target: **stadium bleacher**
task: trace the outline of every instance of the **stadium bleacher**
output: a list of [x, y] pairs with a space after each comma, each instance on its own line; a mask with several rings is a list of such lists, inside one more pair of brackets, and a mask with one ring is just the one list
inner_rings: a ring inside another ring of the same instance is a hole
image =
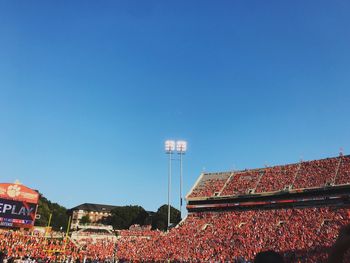
[[161, 261], [165, 259], [188, 262], [194, 259], [203, 262], [226, 262], [239, 257], [251, 259], [260, 251], [270, 249], [280, 252], [288, 261], [300, 259], [310, 262], [323, 262], [327, 257], [327, 251], [334, 242], [340, 226], [350, 223], [348, 209], [324, 207], [320, 208], [276, 209], [265, 210], [197, 213], [189, 215], [185, 222], [177, 228], [173, 229], [166, 235], [153, 237], [147, 240], [135, 239], [131, 243], [129, 239], [119, 239], [117, 257], [126, 260], [149, 261]]
[[255, 189], [257, 186], [261, 177], [266, 172], [262, 169], [258, 169], [256, 170], [250, 170], [239, 172], [234, 173], [230, 178], [225, 187], [220, 195], [223, 196], [230, 196], [237, 195], [254, 193]]
[[[167, 259], [178, 261], [188, 261], [195, 260], [203, 262], [214, 261], [230, 261], [242, 257], [251, 261], [259, 251], [270, 249], [280, 252], [288, 262], [326, 262], [328, 250], [334, 242], [340, 227], [350, 223], [349, 196], [350, 187], [340, 188], [341, 194], [331, 191], [339, 186], [347, 185], [350, 181], [350, 156], [339, 156], [339, 157], [257, 169], [232, 172], [202, 174], [192, 190], [187, 196], [189, 204], [195, 204], [195, 200], [202, 199], [198, 211], [191, 209], [188, 218], [178, 227], [171, 230], [168, 234], [150, 237], [146, 242], [135, 238], [132, 243], [125, 239], [120, 239], [118, 257], [127, 260], [161, 261]], [[285, 207], [276, 208], [256, 205], [251, 208], [240, 208], [240, 204], [235, 204], [236, 209], [227, 210], [227, 206], [219, 206], [214, 202], [223, 198], [228, 202], [240, 196], [245, 196], [247, 200], [254, 204], [252, 196], [260, 194], [267, 200], [277, 197], [280, 192], [288, 193], [293, 192], [295, 200], [284, 199], [279, 197], [281, 204], [285, 203]], [[309, 202], [302, 205], [300, 201], [305, 199], [303, 193], [307, 193]], [[324, 188], [330, 190], [329, 195], [324, 195]], [[210, 211], [211, 207], [216, 207], [215, 211]], [[338, 201], [330, 203], [329, 199]], [[344, 204], [344, 190], [346, 195]]]
[[350, 183], [350, 156], [343, 156], [345, 157], [341, 157], [341, 162], [335, 178], [335, 185], [348, 184]]
[[200, 196], [209, 197], [214, 196], [219, 194], [222, 188], [224, 187], [225, 183], [230, 177], [232, 173], [228, 172], [229, 173], [221, 173], [203, 174], [201, 177], [199, 182], [193, 190], [191, 194], [191, 197], [202, 197]]
[[294, 165], [289, 165], [269, 167], [265, 169], [265, 173], [263, 177], [261, 179], [259, 183], [255, 192], [259, 193], [280, 191], [281, 189], [285, 189], [292, 185], [293, 183], [293, 178], [296, 174], [299, 168], [300, 164], [292, 164]]
[[[221, 196], [231, 196], [257, 193], [274, 192], [286, 190], [312, 188], [318, 188], [330, 185], [350, 184], [350, 156], [340, 156], [337, 157], [311, 161], [305, 161], [295, 164], [281, 165], [256, 169], [222, 173], [210, 173], [204, 174], [202, 178], [196, 185], [188, 196], [189, 199], [193, 198], [214, 196], [214, 192], [219, 192]], [[222, 189], [219, 187], [225, 187]]]
[[[337, 157], [257, 169], [229, 172], [201, 174], [196, 183], [187, 196], [188, 217], [176, 227], [171, 229], [167, 233], [140, 228], [119, 231], [117, 239], [93, 239], [88, 236], [82, 238], [80, 244], [67, 240], [48, 240], [44, 237], [31, 235], [17, 231], [0, 230], [0, 250], [6, 250], [8, 255], [18, 258], [26, 256], [34, 258], [48, 258], [60, 261], [67, 260], [86, 260], [111, 261], [114, 257], [120, 261], [149, 262], [163, 262], [167, 260], [179, 262], [234, 262], [239, 259], [250, 263], [258, 252], [271, 249], [278, 252], [285, 258], [285, 262], [326, 262], [329, 250], [336, 238], [341, 227], [350, 224], [350, 156]], [[350, 258], [346, 262], [350, 262]]]
[[302, 162], [300, 169], [293, 184], [293, 189], [311, 188], [322, 187], [326, 185], [327, 183], [331, 183], [336, 174], [336, 168], [339, 164], [342, 158], [327, 158], [329, 159], [318, 160], [306, 162]]

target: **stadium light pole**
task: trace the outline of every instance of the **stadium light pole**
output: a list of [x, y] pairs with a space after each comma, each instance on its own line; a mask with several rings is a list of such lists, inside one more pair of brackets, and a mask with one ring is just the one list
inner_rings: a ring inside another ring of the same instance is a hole
[[185, 153], [187, 149], [187, 142], [185, 141], [177, 141], [176, 144], [176, 148], [177, 152], [180, 156], [180, 216], [182, 219], [182, 206], [183, 200], [182, 196], [183, 178], [183, 156]]
[[171, 178], [172, 166], [171, 168], [172, 155], [175, 150], [175, 141], [171, 140], [166, 140], [165, 143], [165, 153], [169, 155], [169, 159], [168, 182], [168, 223], [167, 228], [169, 228], [170, 224], [170, 202], [171, 184]]

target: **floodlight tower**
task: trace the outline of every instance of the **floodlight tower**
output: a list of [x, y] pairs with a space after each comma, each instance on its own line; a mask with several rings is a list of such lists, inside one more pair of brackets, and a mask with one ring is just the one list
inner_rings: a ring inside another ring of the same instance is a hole
[[182, 196], [183, 178], [183, 158], [182, 158], [185, 153], [187, 149], [187, 142], [182, 140], [176, 142], [176, 150], [177, 152], [180, 156], [180, 215], [182, 219], [182, 206], [183, 200]]
[[168, 180], [168, 223], [167, 227], [171, 226], [170, 225], [170, 201], [171, 183], [171, 178], [172, 166], [171, 168], [172, 155], [175, 150], [175, 141], [173, 140], [166, 140], [165, 143], [165, 151], [169, 156], [169, 163]]

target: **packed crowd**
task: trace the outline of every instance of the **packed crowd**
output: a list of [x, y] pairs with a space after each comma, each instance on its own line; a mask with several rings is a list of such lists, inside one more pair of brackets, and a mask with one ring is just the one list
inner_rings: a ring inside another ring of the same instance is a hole
[[83, 244], [85, 245], [79, 246], [79, 254], [83, 255], [83, 260], [89, 259], [90, 262], [90, 260], [100, 262], [113, 262], [115, 253], [116, 251], [116, 246], [115, 239], [108, 238], [102, 239], [97, 239], [87, 238], [83, 240], [80, 241], [85, 243]]
[[189, 198], [200, 197], [210, 197], [219, 192], [221, 196], [227, 196], [247, 194], [255, 192], [260, 193], [279, 191], [284, 190], [288, 187], [292, 189], [314, 188], [321, 187], [328, 185], [333, 185], [350, 184], [350, 156], [340, 156], [340, 157], [311, 161], [279, 166], [269, 167], [258, 169], [235, 172], [230, 177], [216, 177], [214, 173], [213, 176], [207, 175], [210, 179], [201, 180], [189, 195]]
[[13, 262], [14, 259], [33, 259], [39, 262], [81, 262], [85, 261], [104, 262], [111, 262], [115, 257], [121, 261], [156, 261], [163, 262], [167, 260], [182, 262], [198, 261], [203, 262], [231, 262], [244, 258], [247, 262], [253, 259], [258, 252], [269, 249], [276, 251], [283, 255], [287, 262], [326, 262], [328, 251], [330, 247], [334, 242], [340, 227], [350, 223], [350, 208], [319, 207], [317, 208], [301, 208], [215, 212], [196, 213], [190, 214], [182, 224], [166, 233], [160, 231], [142, 230], [124, 230], [117, 240], [107, 239], [93, 240], [87, 237], [78, 244], [60, 239], [49, 239], [39, 235], [33, 235], [28, 232], [5, 230], [0, 230], [0, 251], [5, 251], [8, 262]]
[[43, 262], [55, 260], [63, 260], [63, 257], [79, 257], [78, 252], [73, 244], [67, 240], [61, 239], [56, 239], [46, 238], [42, 235], [33, 235], [29, 232], [25, 231], [16, 231], [0, 230], [0, 251], [5, 252], [7, 260], [17, 260], [27, 258], [35, 259], [38, 261], [43, 261]]
[[2, 252], [6, 255], [4, 259], [8, 262], [27, 262], [31, 261], [42, 262], [73, 262], [94, 261], [111, 261], [114, 254], [115, 244], [111, 239], [99, 240], [96, 241], [88, 238], [82, 241], [82, 244], [75, 244], [69, 239], [48, 238], [43, 235], [36, 234], [26, 231], [20, 231], [6, 230], [2, 229], [0, 232], [0, 252]]
[[289, 165], [269, 167], [265, 169], [265, 173], [262, 177], [257, 187], [255, 192], [259, 193], [266, 192], [271, 192], [278, 191], [285, 188], [287, 186], [292, 185], [294, 177], [296, 174], [298, 170], [299, 166], [299, 164], [291, 164], [293, 165]]
[[249, 190], [255, 189], [258, 183], [261, 176], [263, 176], [264, 171], [263, 169], [259, 169], [257, 170], [249, 170], [235, 173], [230, 179], [226, 186], [223, 190], [221, 194], [221, 196], [234, 195], [247, 194]]
[[[350, 223], [350, 207], [332, 207], [320, 207], [273, 209], [240, 210], [216, 212], [190, 213], [182, 223], [168, 232], [152, 231], [149, 226], [145, 228], [134, 226], [129, 230], [122, 230], [118, 232], [118, 236], [94, 239], [90, 237], [96, 233], [84, 234], [79, 240], [59, 238], [49, 238], [38, 233], [34, 234], [26, 231], [16, 231], [0, 229], [0, 252], [5, 252], [7, 262], [34, 260], [38, 262], [111, 262], [116, 258], [120, 261], [154, 261], [163, 262], [167, 260], [182, 262], [233, 262], [239, 259], [249, 263], [259, 251], [271, 249], [278, 252], [289, 262], [325, 262], [330, 247], [334, 242], [340, 227]], [[249, 170], [233, 173], [221, 173], [214, 176], [206, 175], [204, 180], [197, 185], [189, 197], [222, 195], [246, 194], [251, 188], [258, 192], [271, 192], [281, 190], [289, 185], [300, 188], [323, 186], [328, 183], [343, 184], [350, 184], [350, 156], [340, 156], [340, 157], [289, 165], [270, 167], [262, 169]]]
[[350, 182], [350, 156], [346, 156], [342, 157], [342, 160], [340, 164], [337, 176], [335, 182], [335, 184], [339, 185], [344, 184], [349, 184]]
[[228, 178], [228, 175], [227, 177], [215, 178], [210, 178], [204, 181], [202, 184], [195, 188], [190, 197], [201, 197], [205, 196], [210, 197], [215, 195], [215, 193], [219, 193], [223, 187]]
[[304, 162], [302, 163], [299, 171], [293, 184], [293, 188], [297, 189], [304, 188], [312, 188], [324, 186], [328, 183], [331, 183], [336, 174], [336, 169], [339, 163], [340, 159], [338, 158], [329, 158], [327, 159]]
[[148, 239], [127, 239], [121, 238], [118, 242], [117, 258], [127, 261], [133, 260], [140, 261], [163, 261], [167, 259], [178, 261], [225, 262], [234, 260], [243, 257], [247, 260], [251, 260], [258, 252], [268, 249], [280, 252], [285, 257], [287, 262], [325, 262], [329, 248], [334, 242], [340, 226], [350, 223], [349, 210], [345, 209], [321, 208], [306, 208], [300, 209], [260, 210], [253, 211], [200, 213], [190, 214], [181, 226], [171, 230], [165, 235], [158, 235]]

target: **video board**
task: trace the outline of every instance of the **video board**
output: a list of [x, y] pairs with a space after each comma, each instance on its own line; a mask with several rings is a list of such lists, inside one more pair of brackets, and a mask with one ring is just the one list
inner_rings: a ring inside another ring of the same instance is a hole
[[18, 184], [9, 184], [5, 183], [0, 185], [0, 226], [11, 227], [19, 227], [28, 228], [33, 226], [34, 224], [36, 213], [39, 196], [38, 192], [35, 191], [25, 186]]

